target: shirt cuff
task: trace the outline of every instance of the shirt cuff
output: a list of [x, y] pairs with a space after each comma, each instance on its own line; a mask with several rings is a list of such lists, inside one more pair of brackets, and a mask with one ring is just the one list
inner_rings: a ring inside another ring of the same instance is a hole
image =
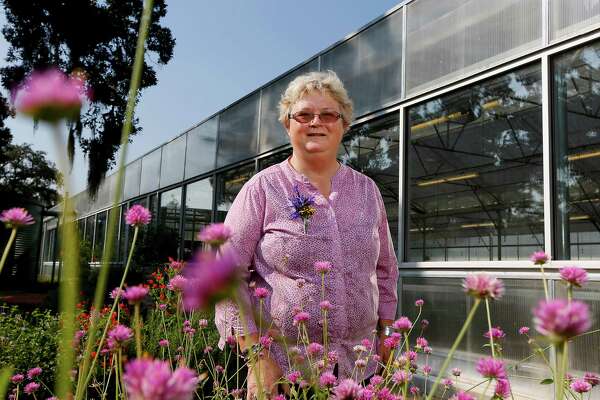
[[394, 320], [396, 319], [396, 314], [397, 302], [382, 303], [380, 302], [378, 311], [378, 315], [379, 319], [383, 319]]

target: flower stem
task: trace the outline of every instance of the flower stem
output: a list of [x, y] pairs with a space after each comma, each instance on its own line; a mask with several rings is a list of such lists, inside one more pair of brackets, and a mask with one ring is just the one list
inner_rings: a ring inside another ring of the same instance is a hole
[[0, 261], [0, 275], [2, 272], [2, 270], [9, 253], [9, 251], [16, 236], [17, 231], [17, 227], [13, 227], [8, 241], [5, 247], [2, 257]]
[[6, 394], [9, 386], [9, 382], [13, 369], [11, 366], [7, 366], [0, 371], [0, 398], [6, 398]]
[[134, 305], [134, 323], [135, 327], [136, 347], [136, 354], [137, 358], [141, 358], [142, 354], [141, 335], [141, 327], [140, 308], [140, 304], [139, 302]]
[[543, 283], [545, 296], [546, 301], [550, 300], [549, 299], [549, 295], [547, 282], [543, 265], [544, 264], [540, 264], [540, 271], [541, 269]]
[[477, 298], [468, 315], [465, 321], [448, 354], [441, 367], [430, 393], [425, 400], [431, 400], [435, 394], [441, 380], [445, 374], [447, 368], [455, 352], [458, 347], [471, 323], [476, 312], [480, 304], [481, 299]]
[[491, 316], [489, 304], [489, 300], [486, 296], [485, 301], [487, 318], [488, 326], [489, 332], [488, 330], [491, 350], [492, 356], [494, 358], [496, 357], [495, 352], [493, 336], [491, 320]]
[[566, 340], [561, 343], [555, 345], [556, 355], [555, 382], [556, 400], [563, 400], [564, 390], [564, 382], [565, 374], [567, 366], [567, 349], [568, 343]]

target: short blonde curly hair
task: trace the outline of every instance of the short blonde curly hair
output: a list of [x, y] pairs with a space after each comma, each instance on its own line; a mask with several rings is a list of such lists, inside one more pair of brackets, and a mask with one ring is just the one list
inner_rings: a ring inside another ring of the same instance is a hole
[[316, 91], [329, 94], [339, 105], [342, 116], [343, 123], [347, 128], [352, 121], [353, 115], [353, 104], [342, 82], [334, 71], [329, 70], [324, 72], [310, 72], [296, 77], [288, 86], [282, 96], [278, 105], [279, 113], [279, 120], [283, 125], [287, 127], [289, 122], [289, 115], [294, 104], [309, 92]]

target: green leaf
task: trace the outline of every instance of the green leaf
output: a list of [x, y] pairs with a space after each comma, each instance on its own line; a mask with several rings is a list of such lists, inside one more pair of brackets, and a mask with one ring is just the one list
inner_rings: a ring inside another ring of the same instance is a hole
[[553, 378], [547, 378], [543, 380], [540, 383], [540, 384], [545, 385], [552, 384], [553, 382]]

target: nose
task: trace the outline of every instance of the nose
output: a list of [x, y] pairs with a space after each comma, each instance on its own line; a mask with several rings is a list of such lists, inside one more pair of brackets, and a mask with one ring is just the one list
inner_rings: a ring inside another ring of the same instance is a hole
[[[320, 125], [322, 123], [321, 121], [320, 114], [313, 114], [313, 117], [309, 123], [310, 126]], [[318, 122], [315, 121], [319, 120], [318, 121]]]

